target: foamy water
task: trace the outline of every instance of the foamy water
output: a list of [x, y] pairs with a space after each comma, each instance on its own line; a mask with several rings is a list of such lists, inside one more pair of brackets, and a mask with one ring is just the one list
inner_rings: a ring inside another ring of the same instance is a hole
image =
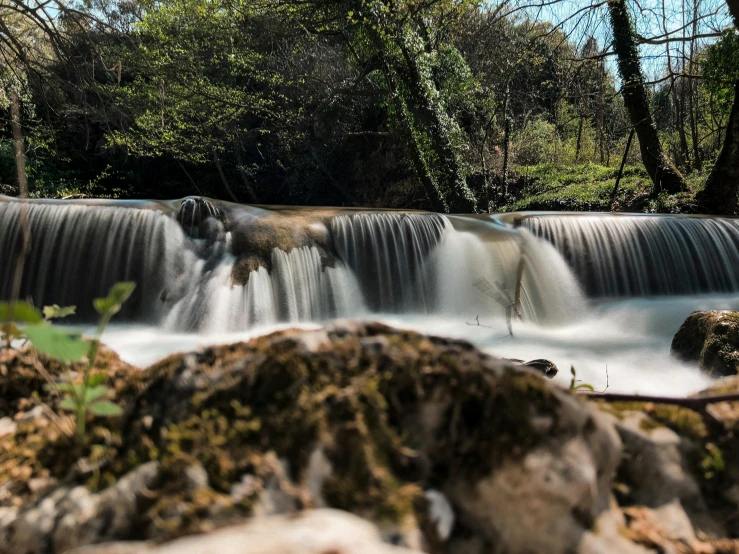
[[[505, 321], [502, 317], [486, 317], [485, 310], [496, 311], [491, 302], [480, 301], [478, 310], [455, 316], [374, 314], [369, 319], [424, 333], [466, 339], [493, 356], [529, 360], [543, 357], [552, 361], [561, 369], [555, 381], [564, 386], [570, 385], [570, 365], [575, 366], [578, 380], [604, 391], [608, 380], [608, 391], [679, 396], [696, 392], [710, 385], [712, 380], [694, 365], [683, 363], [670, 356], [670, 344], [672, 337], [686, 317], [695, 309], [739, 309], [739, 295], [706, 296], [622, 300], [594, 303], [581, 319], [568, 325], [544, 327], [524, 322], [514, 323], [514, 337], [508, 337]], [[125, 361], [143, 368], [172, 353], [191, 351], [203, 346], [241, 341], [285, 328], [317, 328], [320, 323], [271, 325], [253, 329], [248, 332], [222, 333], [184, 333], [168, 332], [159, 327], [136, 325], [112, 325], [104, 336], [104, 342], [117, 351]], [[481, 326], [477, 326], [475, 318], [478, 314]]]

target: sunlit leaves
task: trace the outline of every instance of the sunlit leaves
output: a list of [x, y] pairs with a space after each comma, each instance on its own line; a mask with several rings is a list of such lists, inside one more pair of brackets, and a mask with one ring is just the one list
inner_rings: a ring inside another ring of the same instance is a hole
[[83, 384], [77, 385], [66, 383], [62, 383], [57, 388], [61, 391], [68, 393], [68, 396], [60, 401], [59, 408], [69, 411], [76, 412], [83, 408], [97, 416], [106, 417], [111, 417], [123, 414], [122, 409], [112, 402], [102, 399], [111, 391], [107, 386], [99, 386], [87, 387]]
[[43, 315], [44, 319], [48, 321], [54, 319], [58, 319], [67, 317], [75, 314], [76, 306], [61, 307], [55, 304], [52, 306], [45, 306], [43, 310]]
[[12, 303], [2, 302], [0, 305], [0, 322], [11, 321], [19, 323], [28, 323], [33, 324], [43, 321], [43, 317], [40, 312], [29, 304], [24, 302], [18, 302]]
[[285, 76], [266, 59], [275, 46], [273, 37], [263, 29], [265, 9], [257, 2], [245, 0], [167, 0], [160, 2], [143, 0], [144, 16], [137, 26], [136, 47], [123, 50], [124, 64], [136, 77], [113, 91], [121, 104], [128, 107], [135, 116], [133, 125], [113, 132], [107, 138], [113, 143], [141, 156], [171, 155], [182, 161], [201, 163], [212, 160], [212, 152], [232, 147], [245, 121], [275, 121], [284, 118], [287, 101], [280, 92]]
[[131, 295], [135, 291], [136, 284], [132, 282], [120, 282], [112, 286], [107, 297], [94, 299], [93, 304], [97, 312], [102, 316], [109, 317], [119, 312], [123, 304]]
[[24, 334], [29, 338], [34, 347], [41, 352], [51, 357], [64, 362], [72, 362], [77, 361], [84, 357], [88, 351], [89, 345], [82, 337], [81, 334], [44, 323], [39, 324], [26, 326], [23, 330]]
[[88, 409], [95, 415], [103, 417], [112, 417], [120, 415], [123, 413], [121, 408], [115, 404], [111, 402], [107, 401], [99, 401], [91, 404]]

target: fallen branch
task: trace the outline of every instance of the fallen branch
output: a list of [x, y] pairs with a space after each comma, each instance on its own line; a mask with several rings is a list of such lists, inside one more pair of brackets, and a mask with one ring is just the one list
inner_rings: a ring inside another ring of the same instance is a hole
[[585, 391], [579, 391], [579, 394], [594, 399], [603, 400], [607, 402], [640, 402], [658, 404], [669, 404], [683, 407], [697, 412], [701, 412], [705, 411], [706, 407], [711, 404], [725, 402], [739, 401], [739, 393], [695, 398], [685, 398], [671, 397], [651, 396], [632, 394], [604, 393]]
[[492, 329], [492, 327], [480, 323], [479, 320], [479, 315], [477, 315], [476, 318], [476, 323], [465, 322], [469, 326], [477, 326]]

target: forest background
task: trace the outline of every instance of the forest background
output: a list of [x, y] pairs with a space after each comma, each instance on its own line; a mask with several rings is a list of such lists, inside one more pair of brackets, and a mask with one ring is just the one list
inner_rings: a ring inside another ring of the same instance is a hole
[[[462, 212], [493, 212], [517, 210], [599, 210], [736, 213], [739, 178], [739, 42], [736, 0], [513, 0], [494, 2], [467, 0], [82, 0], [0, 0], [0, 194], [18, 194], [18, 150], [22, 151], [31, 197], [176, 198], [194, 194], [256, 204], [360, 206]], [[22, 134], [13, 141], [13, 120]]]

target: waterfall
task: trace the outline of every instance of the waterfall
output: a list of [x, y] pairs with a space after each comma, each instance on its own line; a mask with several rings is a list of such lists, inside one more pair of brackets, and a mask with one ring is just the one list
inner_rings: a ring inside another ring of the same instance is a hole
[[359, 279], [363, 294], [369, 308], [375, 311], [392, 312], [415, 310], [425, 311], [431, 309], [432, 301], [424, 273], [425, 260], [438, 244], [450, 224], [446, 218], [432, 214], [389, 213], [367, 213], [337, 216], [332, 219], [331, 230], [338, 257], [350, 268]]
[[241, 330], [283, 322], [302, 322], [321, 321], [338, 317], [354, 317], [363, 314], [365, 310], [358, 284], [353, 274], [341, 264], [324, 268], [319, 251], [314, 247], [300, 247], [287, 253], [277, 248], [272, 251], [272, 272], [262, 267], [251, 272], [247, 284], [239, 285], [233, 282], [232, 272], [235, 258], [229, 254], [214, 268], [209, 270], [203, 260], [194, 260], [191, 265], [191, 278], [177, 301], [167, 311], [164, 326], [170, 329], [196, 330], [211, 333]]
[[[499, 284], [512, 296], [517, 289], [526, 319], [541, 323], [557, 323], [570, 319], [583, 303], [571, 271], [553, 247], [523, 230], [511, 232], [483, 220], [467, 221], [468, 231], [457, 231], [449, 219], [437, 214], [390, 212], [352, 213], [268, 211], [193, 198], [171, 203], [89, 202], [79, 203], [32, 201], [25, 204], [9, 199], [0, 200], [0, 300], [11, 296], [13, 272], [21, 237], [20, 210], [26, 208], [33, 242], [24, 269], [20, 296], [40, 305], [76, 305], [82, 319], [93, 320], [92, 298], [104, 295], [113, 283], [123, 280], [135, 281], [139, 287], [120, 319], [151, 321], [173, 331], [197, 331], [212, 333], [243, 330], [285, 322], [316, 322], [338, 317], [362, 317], [374, 313], [462, 316], [502, 317], [506, 308], [474, 287], [481, 280]], [[522, 286], [516, 289], [520, 269]], [[243, 247], [254, 243], [256, 250]]]
[[138, 289], [125, 308], [124, 316], [150, 317], [157, 311], [157, 299], [167, 279], [168, 270], [177, 267], [178, 250], [169, 248], [168, 237], [182, 233], [178, 225], [158, 209], [138, 209], [131, 207], [85, 204], [29, 202], [24, 206], [17, 201], [0, 201], [0, 301], [11, 297], [15, 265], [22, 243], [20, 219], [22, 209], [26, 210], [31, 237], [30, 250], [26, 258], [19, 298], [31, 298], [37, 306], [53, 304], [78, 306], [77, 312], [83, 316], [93, 314], [92, 298], [106, 295], [111, 285], [119, 281], [135, 281]]
[[738, 291], [739, 284], [739, 220], [715, 218], [669, 216], [640, 216], [549, 215], [523, 217], [520, 223], [534, 234], [550, 242], [564, 257], [591, 296], [641, 296], [690, 294]]
[[[516, 289], [520, 284], [520, 299], [522, 314], [525, 320], [544, 325], [552, 325], [572, 321], [586, 311], [586, 303], [577, 280], [560, 255], [552, 246], [523, 229], [514, 235], [503, 236], [491, 241], [482, 241], [476, 234], [448, 229], [434, 254], [427, 270], [427, 281], [433, 282], [434, 312], [451, 316], [464, 314], [504, 317], [505, 307], [488, 297], [475, 287], [474, 283], [484, 280], [507, 292], [515, 301]], [[521, 284], [517, 282], [520, 270]]]

